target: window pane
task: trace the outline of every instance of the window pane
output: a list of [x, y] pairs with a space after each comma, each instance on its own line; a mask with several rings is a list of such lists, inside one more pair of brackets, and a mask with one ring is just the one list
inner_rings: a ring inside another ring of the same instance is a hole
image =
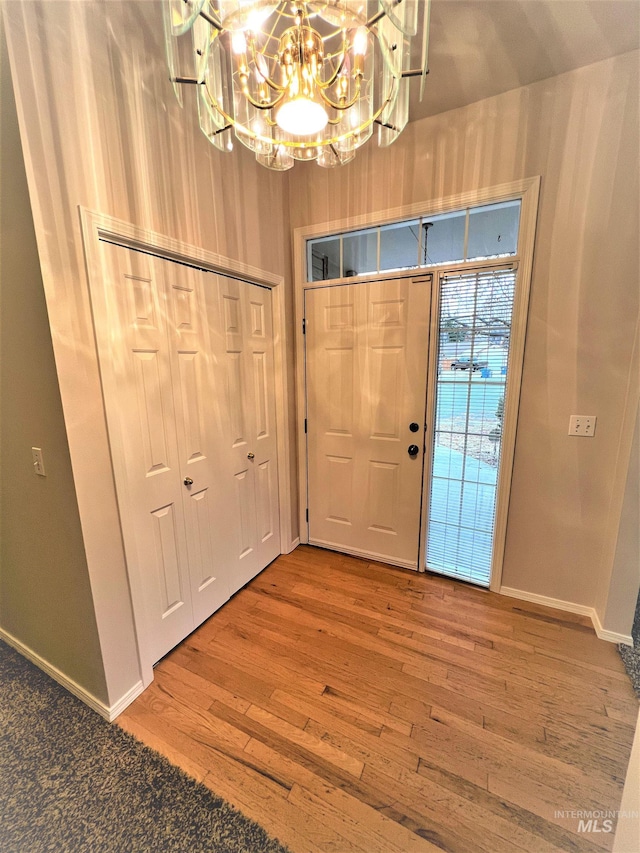
[[427, 265], [464, 260], [464, 242], [466, 211], [440, 216], [436, 216], [423, 220], [422, 227], [422, 256], [419, 263]]
[[419, 233], [420, 229], [419, 219], [410, 222], [400, 223], [382, 226], [380, 230], [380, 271], [405, 269], [418, 266]]
[[488, 271], [444, 276], [441, 287], [439, 343], [432, 474], [427, 551], [427, 569], [488, 587], [490, 581], [498, 474], [499, 470], [510, 333], [515, 283], [515, 271]]
[[340, 278], [340, 238], [333, 237], [309, 241], [308, 264], [308, 281], [317, 281]]
[[366, 273], [377, 272], [377, 252], [378, 228], [343, 236], [343, 276], [349, 276], [360, 275]]
[[520, 208], [520, 201], [515, 201], [477, 208], [470, 210], [467, 258], [472, 259], [515, 254], [517, 247], [517, 242]]

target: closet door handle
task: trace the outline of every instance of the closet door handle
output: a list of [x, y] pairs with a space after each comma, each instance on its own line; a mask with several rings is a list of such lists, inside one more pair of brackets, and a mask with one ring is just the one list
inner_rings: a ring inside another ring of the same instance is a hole
[[185, 477], [183, 483], [184, 481], [184, 485], [188, 487], [192, 485], [193, 485], [193, 479], [189, 477]]
[[247, 455], [247, 458], [251, 460], [255, 458], [255, 454], [253, 452], [249, 452]]

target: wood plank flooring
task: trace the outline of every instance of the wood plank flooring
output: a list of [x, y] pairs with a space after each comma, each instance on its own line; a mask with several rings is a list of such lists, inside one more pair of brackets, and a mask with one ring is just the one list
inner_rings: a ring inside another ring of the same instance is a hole
[[575, 812], [616, 811], [619, 806], [639, 707], [614, 645], [598, 640], [587, 618], [496, 595], [439, 577], [418, 574], [303, 545], [272, 564], [157, 666], [154, 683], [117, 719], [119, 724], [221, 795], [297, 853], [399, 853], [441, 850], [489, 853], [610, 850], [614, 839], [601, 818], [587, 825]]

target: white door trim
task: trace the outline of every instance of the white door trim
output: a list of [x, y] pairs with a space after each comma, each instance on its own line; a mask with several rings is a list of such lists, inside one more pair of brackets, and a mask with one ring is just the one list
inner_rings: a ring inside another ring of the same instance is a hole
[[[274, 368], [278, 463], [278, 491], [280, 511], [280, 551], [287, 554], [292, 548], [289, 443], [289, 405], [286, 372], [286, 340], [284, 278], [269, 272], [114, 218], [79, 206], [80, 219], [88, 279], [93, 294], [99, 290], [91, 285], [102, 281], [103, 275], [99, 243], [105, 241], [212, 272], [269, 288], [272, 295]], [[145, 638], [147, 633], [142, 623], [144, 611], [142, 582], [133, 567], [129, 565], [129, 576], [140, 663], [144, 687], [153, 681], [153, 656], [146, 644]], [[122, 454], [114, 451], [113, 445], [121, 440], [116, 431], [109, 430], [111, 460], [116, 482], [126, 484], [126, 472], [117, 470]], [[126, 506], [119, 506], [121, 527], [124, 533], [131, 517]], [[101, 352], [100, 336], [96, 334], [96, 344], [99, 355], [108, 357], [108, 353]], [[118, 489], [118, 501], [126, 503], [126, 490]], [[101, 380], [104, 390], [106, 378], [101, 369]]]
[[[294, 229], [294, 285], [297, 412], [298, 472], [300, 503], [300, 542], [308, 542], [308, 528], [306, 517], [308, 502], [307, 462], [305, 426], [306, 408], [306, 373], [304, 339], [302, 328], [304, 313], [304, 294], [307, 289], [334, 284], [354, 283], [353, 277], [313, 283], [306, 281], [306, 241], [316, 237], [333, 235], [346, 231], [463, 209], [469, 207], [520, 199], [521, 207], [517, 256], [484, 262], [470, 261], [446, 267], [448, 272], [504, 263], [517, 265], [518, 275], [512, 325], [515, 335], [509, 358], [509, 381], [505, 403], [500, 485], [502, 495], [496, 508], [495, 541], [490, 590], [500, 592], [511, 479], [520, 393], [526, 327], [533, 262], [534, 246], [540, 184], [540, 176], [535, 176], [496, 186], [478, 189], [445, 198]], [[402, 274], [393, 273], [394, 278], [434, 272], [434, 289], [438, 279], [438, 268], [421, 267], [408, 270]], [[433, 394], [433, 375], [434, 364], [432, 356], [428, 373], [429, 394]], [[388, 272], [368, 277], [357, 277], [357, 282], [390, 277]], [[421, 540], [421, 553], [427, 545]], [[431, 335], [431, 347], [436, 339]], [[430, 469], [425, 466], [425, 478]]]

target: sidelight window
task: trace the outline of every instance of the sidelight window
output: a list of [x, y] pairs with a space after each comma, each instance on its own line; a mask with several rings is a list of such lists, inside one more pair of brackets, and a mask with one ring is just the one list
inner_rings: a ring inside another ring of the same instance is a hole
[[484, 586], [489, 586], [493, 552], [498, 477], [500, 468], [504, 410], [516, 275], [513, 269], [485, 270], [460, 274], [444, 274], [441, 279], [439, 319], [439, 337], [432, 466], [427, 543], [427, 569]]

